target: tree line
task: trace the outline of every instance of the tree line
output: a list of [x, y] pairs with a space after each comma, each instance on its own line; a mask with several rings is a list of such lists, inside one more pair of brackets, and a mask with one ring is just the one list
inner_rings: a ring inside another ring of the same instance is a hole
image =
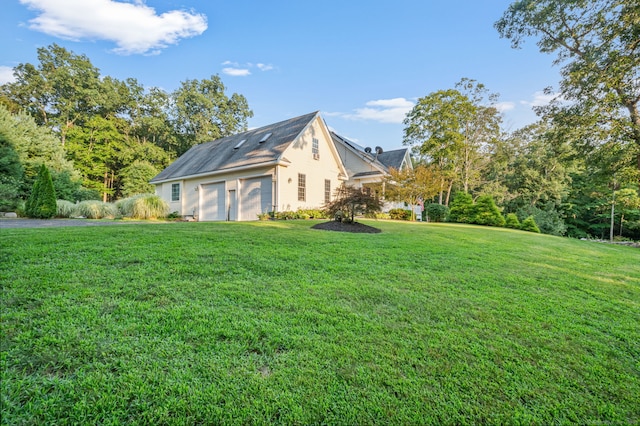
[[513, 48], [519, 48], [525, 41], [535, 39], [542, 53], [556, 54], [555, 64], [561, 66], [561, 80], [557, 91], [545, 90], [555, 96], [551, 104], [536, 109], [539, 121], [510, 133], [501, 129], [501, 116], [497, 108], [498, 95], [490, 92], [482, 83], [464, 78], [454, 88], [435, 91], [420, 99], [405, 119], [404, 144], [412, 147], [417, 171], [412, 177], [395, 170], [392, 174], [396, 182], [421, 182], [420, 198], [449, 206], [453, 193], [471, 194], [475, 199], [490, 195], [505, 214], [516, 213], [521, 218], [533, 216], [543, 232], [559, 235], [606, 237], [617, 235], [640, 239], [640, 110], [640, 9], [633, 0], [581, 0], [569, 2], [557, 0], [518, 0], [511, 5], [494, 25], [500, 35], [510, 40]]
[[227, 95], [225, 86], [217, 74], [208, 79], [182, 81], [178, 89], [170, 93], [156, 87], [146, 88], [132, 77], [123, 81], [107, 76], [103, 76], [86, 55], [78, 55], [56, 44], [37, 49], [38, 64], [20, 64], [14, 68], [15, 81], [0, 86], [0, 148], [3, 160], [0, 164], [0, 196], [3, 209], [15, 208], [18, 202], [27, 198], [40, 165], [45, 164], [50, 169], [58, 197], [72, 201], [94, 198], [110, 201], [143, 192], [154, 192], [148, 181], [193, 145], [246, 130], [248, 118], [253, 115], [244, 96], [237, 94]]

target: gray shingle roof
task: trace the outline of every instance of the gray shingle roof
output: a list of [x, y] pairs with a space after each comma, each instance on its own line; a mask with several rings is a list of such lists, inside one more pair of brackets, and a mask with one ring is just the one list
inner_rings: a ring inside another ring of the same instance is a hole
[[[356, 151], [364, 158], [366, 158], [381, 169], [386, 171], [390, 168], [400, 169], [408, 149], [406, 148], [389, 151], [385, 151], [379, 154], [372, 152], [367, 153], [361, 146], [331, 131], [332, 136], [334, 140], [348, 145]], [[379, 172], [369, 172], [367, 173], [359, 173], [353, 176], [358, 177], [372, 174], [376, 174]]]
[[386, 151], [378, 155], [377, 160], [388, 168], [394, 168], [399, 170], [405, 157], [408, 148]]
[[[312, 120], [317, 116], [318, 112], [308, 114], [227, 137], [194, 146], [185, 153], [150, 181], [152, 183], [236, 168], [263, 164], [279, 160], [286, 149], [301, 133]], [[258, 143], [268, 133], [272, 134], [264, 143]], [[241, 140], [246, 140], [240, 147], [235, 148]]]

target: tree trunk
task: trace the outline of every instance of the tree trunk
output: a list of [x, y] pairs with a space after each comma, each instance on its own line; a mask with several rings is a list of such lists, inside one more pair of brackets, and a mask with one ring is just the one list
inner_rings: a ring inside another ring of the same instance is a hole
[[108, 172], [106, 169], [104, 173], [103, 184], [103, 202], [107, 202], [107, 197], [108, 179]]

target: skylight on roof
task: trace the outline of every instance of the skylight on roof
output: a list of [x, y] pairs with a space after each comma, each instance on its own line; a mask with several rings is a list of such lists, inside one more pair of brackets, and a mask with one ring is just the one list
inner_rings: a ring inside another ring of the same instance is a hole
[[239, 141], [234, 147], [234, 149], [239, 149], [246, 141], [246, 139], [243, 139]]
[[266, 134], [260, 139], [259, 143], [262, 143], [269, 139], [270, 136], [271, 138], [272, 133], [270, 132]]

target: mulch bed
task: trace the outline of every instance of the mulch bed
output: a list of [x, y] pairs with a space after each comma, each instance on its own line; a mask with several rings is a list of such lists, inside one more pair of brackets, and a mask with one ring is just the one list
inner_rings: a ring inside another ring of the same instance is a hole
[[361, 233], [379, 233], [382, 231], [380, 229], [376, 228], [357, 222], [350, 223], [340, 222], [332, 220], [327, 222], [319, 223], [313, 226], [312, 229], [318, 229], [322, 230], [342, 232]]

